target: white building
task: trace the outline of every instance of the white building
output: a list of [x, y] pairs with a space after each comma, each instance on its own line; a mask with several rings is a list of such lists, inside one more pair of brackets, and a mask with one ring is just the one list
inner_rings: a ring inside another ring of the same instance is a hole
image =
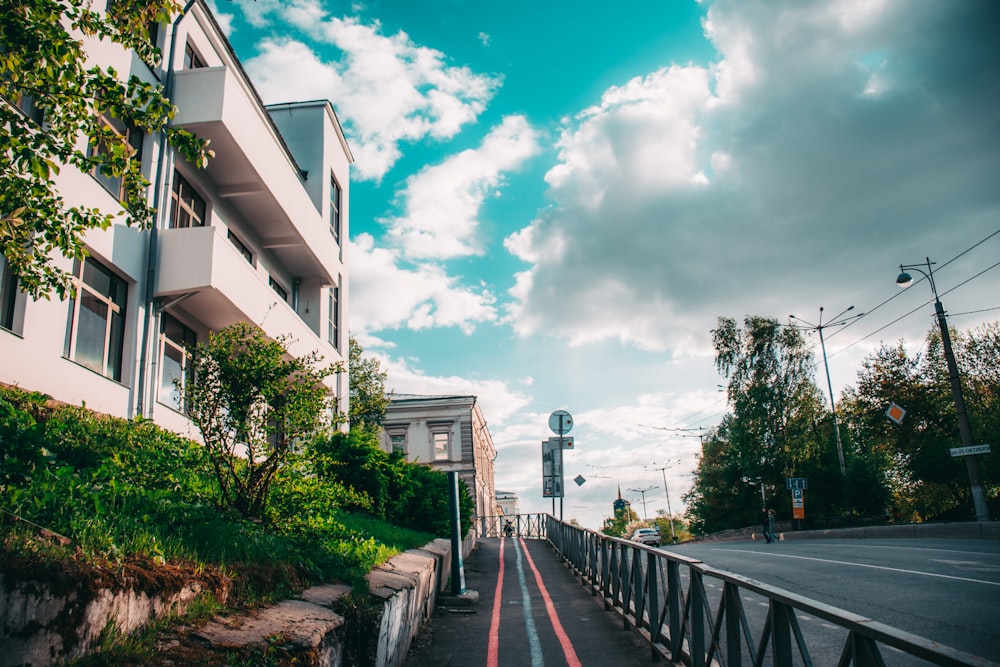
[[465, 481], [475, 500], [475, 516], [493, 516], [498, 514], [497, 510], [494, 481], [494, 463], [496, 451], [480, 406], [475, 396], [426, 396], [393, 394], [383, 422], [382, 446], [385, 451], [405, 453], [407, 461], [426, 464], [443, 471], [457, 471], [460, 479]]
[[496, 490], [496, 503], [499, 510], [499, 514], [506, 516], [515, 516], [520, 514], [519, 501], [516, 492]]
[[[86, 48], [91, 61], [112, 66], [122, 75], [161, 81], [178, 110], [172, 124], [211, 140], [215, 156], [203, 171], [188, 163], [157, 135], [129, 136], [151, 184], [147, 197], [158, 212], [155, 227], [145, 232], [122, 224], [86, 234], [88, 258], [75, 262], [56, 258], [58, 265], [74, 274], [78, 292], [74, 299], [32, 301], [16, 289], [16, 283], [0, 257], [0, 380], [119, 417], [145, 416], [173, 430], [196, 436], [180, 405], [174, 381], [187, 378], [184, 344], [206, 341], [208, 333], [239, 321], [257, 324], [271, 337], [287, 335], [295, 357], [317, 350], [325, 363], [347, 362], [348, 353], [347, 323], [349, 166], [354, 161], [331, 103], [317, 100], [265, 107], [203, 0], [193, 0], [172, 24], [160, 26], [156, 38], [163, 55], [161, 66], [152, 68], [118, 45], [90, 41]], [[55, 183], [67, 203], [92, 206], [108, 212], [119, 210], [120, 183], [104, 176], [63, 168]], [[340, 411], [347, 412], [347, 373], [327, 379]], [[128, 134], [125, 125], [109, 117], [108, 124]]]

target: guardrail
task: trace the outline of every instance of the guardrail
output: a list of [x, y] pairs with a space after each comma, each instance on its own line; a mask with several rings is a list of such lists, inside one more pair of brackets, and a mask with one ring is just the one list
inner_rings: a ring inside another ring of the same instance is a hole
[[[613, 609], [621, 615], [626, 629], [635, 629], [650, 642], [653, 660], [665, 659], [694, 667], [763, 665], [766, 660], [777, 667], [810, 666], [814, 665], [796, 613], [809, 614], [847, 631], [838, 662], [840, 666], [885, 667], [881, 649], [887, 646], [935, 665], [997, 667], [996, 664], [838, 608], [741, 576], [713, 568], [702, 561], [663, 551], [568, 524], [547, 515], [547, 539], [590, 588], [594, 596], [602, 596], [606, 609]], [[756, 594], [766, 599], [768, 610], [755, 632], [744, 606], [743, 594]], [[721, 583], [721, 592], [713, 604], [705, 583], [707, 578]]]
[[473, 520], [473, 525], [477, 537], [501, 537], [504, 533], [504, 524], [508, 519], [512, 525], [512, 536], [535, 539], [543, 539], [547, 537], [547, 520], [551, 516], [541, 513], [528, 514], [487, 516], [476, 516]]

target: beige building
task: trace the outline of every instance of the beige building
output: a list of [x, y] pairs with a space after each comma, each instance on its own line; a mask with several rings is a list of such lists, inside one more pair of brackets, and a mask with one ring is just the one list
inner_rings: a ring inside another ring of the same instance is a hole
[[[126, 135], [149, 181], [148, 200], [158, 211], [153, 229], [143, 230], [121, 224], [86, 233], [87, 258], [74, 261], [56, 257], [53, 262], [74, 276], [77, 298], [33, 301], [18, 289], [17, 279], [0, 256], [0, 380], [118, 417], [142, 416], [181, 433], [194, 436], [175, 385], [190, 378], [186, 347], [235, 322], [256, 323], [271, 337], [287, 336], [293, 356], [318, 352], [329, 365], [348, 359], [347, 322], [349, 171], [353, 158], [330, 101], [320, 100], [265, 106], [205, 2], [193, 0], [182, 16], [152, 32], [163, 58], [152, 67], [118, 45], [91, 39], [84, 43], [89, 60], [148, 82], [161, 81], [178, 110], [171, 124], [210, 140], [215, 156], [203, 170], [188, 163], [166, 144], [161, 133], [146, 134], [109, 116], [107, 126]], [[65, 202], [115, 213], [121, 210], [122, 182], [98, 173], [84, 173], [67, 167], [60, 171], [54, 183]], [[327, 379], [340, 411], [348, 411], [347, 373]], [[20, 110], [33, 119], [32, 111], [19, 102]]]
[[460, 479], [464, 480], [474, 500], [476, 517], [498, 515], [494, 483], [494, 463], [496, 451], [480, 406], [475, 396], [432, 396], [393, 394], [383, 422], [382, 446], [385, 451], [405, 453], [407, 461], [426, 464], [443, 471], [457, 471]]
[[516, 493], [509, 491], [502, 491], [498, 490], [496, 493], [496, 503], [499, 509], [498, 513], [507, 516], [515, 516], [520, 514], [519, 501]]

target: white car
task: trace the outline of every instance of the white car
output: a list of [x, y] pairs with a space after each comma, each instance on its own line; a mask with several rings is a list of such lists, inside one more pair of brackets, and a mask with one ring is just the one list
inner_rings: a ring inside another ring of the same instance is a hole
[[660, 546], [660, 535], [659, 531], [653, 528], [637, 528], [632, 536], [630, 540], [646, 545], [650, 545], [656, 547]]

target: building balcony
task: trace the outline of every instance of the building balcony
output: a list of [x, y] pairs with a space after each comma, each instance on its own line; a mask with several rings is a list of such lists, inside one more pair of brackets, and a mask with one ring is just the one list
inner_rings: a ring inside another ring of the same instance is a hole
[[303, 321], [290, 305], [283, 300], [257, 271], [222, 234], [222, 229], [214, 226], [161, 230], [157, 250], [158, 270], [154, 286], [154, 297], [159, 298], [165, 311], [182, 313], [214, 332], [239, 321], [257, 324], [272, 338], [286, 335], [289, 352], [298, 358], [314, 351], [322, 355], [325, 363], [334, 363], [338, 358], [336, 351]]
[[215, 186], [212, 196], [226, 199], [262, 241], [264, 248], [273, 253], [282, 265], [291, 269], [297, 277], [332, 285], [341, 269], [339, 265], [340, 249], [330, 232], [326, 211], [320, 212], [308, 194], [303, 181], [306, 177], [323, 178], [323, 174], [306, 175], [300, 171], [256, 96], [246, 84], [224, 66], [176, 71], [173, 101], [179, 109], [172, 124], [210, 140], [210, 148], [216, 153], [204, 171]]

